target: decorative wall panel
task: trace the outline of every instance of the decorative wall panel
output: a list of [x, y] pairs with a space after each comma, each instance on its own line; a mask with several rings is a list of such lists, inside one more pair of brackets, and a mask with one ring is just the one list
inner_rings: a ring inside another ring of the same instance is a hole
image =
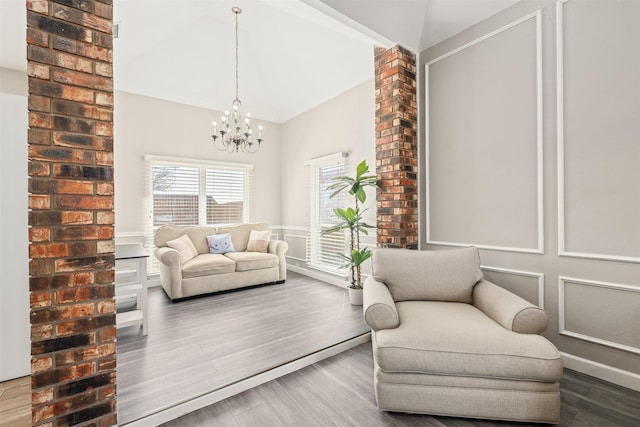
[[559, 333], [565, 335], [623, 350], [640, 354], [640, 336], [639, 332], [640, 316], [640, 287], [564, 277], [559, 277]]
[[306, 257], [308, 242], [307, 236], [305, 235], [284, 234], [284, 240], [289, 246], [286, 256], [288, 258], [306, 262], [307, 255]]
[[542, 253], [543, 248], [542, 183], [541, 48], [540, 13], [536, 12], [428, 62], [426, 66], [427, 180], [427, 243], [453, 245], [475, 245], [479, 247], [524, 252]]
[[637, 82], [640, 74], [640, 27], [636, 24], [640, 13], [640, 2], [590, 2], [572, 0], [558, 5], [558, 103], [559, 251], [561, 255], [623, 261], [640, 262], [640, 192], [637, 187], [640, 180], [640, 86]]

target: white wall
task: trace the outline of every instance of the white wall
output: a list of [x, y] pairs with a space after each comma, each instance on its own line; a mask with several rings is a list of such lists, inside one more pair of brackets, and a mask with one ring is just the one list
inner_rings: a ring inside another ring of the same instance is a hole
[[[544, 1], [523, 1], [419, 54], [421, 160], [421, 247], [432, 249], [469, 244], [481, 247], [481, 259], [489, 278], [543, 307], [550, 314], [550, 326], [545, 335], [565, 354], [565, 365], [640, 390], [640, 194], [638, 187], [640, 164], [640, 92], [636, 77], [640, 74], [639, 28], [635, 23], [640, 15], [640, 2], [570, 0], [566, 2]], [[556, 11], [563, 15], [556, 23]]]
[[[281, 173], [282, 191], [282, 230], [278, 230], [278, 237], [288, 243], [289, 247], [287, 255], [288, 268], [303, 273], [339, 286], [346, 286], [344, 269], [331, 274], [308, 269], [306, 263], [306, 252], [309, 244], [310, 208], [309, 192], [310, 188], [310, 166], [304, 166], [305, 161], [341, 152], [348, 152], [346, 175], [353, 176], [358, 163], [365, 159], [370, 167], [370, 173], [375, 174], [375, 90], [373, 78], [300, 115], [282, 124], [282, 169]], [[376, 225], [376, 216], [375, 191], [368, 191], [369, 198], [363, 207], [369, 210], [364, 215], [365, 222], [371, 225]], [[362, 244], [375, 246], [375, 233], [372, 229], [367, 236], [363, 236]], [[368, 264], [365, 264], [364, 274], [369, 273]]]
[[220, 122], [221, 112], [124, 92], [116, 92], [114, 102], [114, 148], [116, 236], [125, 236], [144, 232], [146, 224], [145, 173], [144, 155], [155, 155], [250, 164], [255, 166], [253, 174], [253, 197], [251, 201], [251, 221], [264, 221], [271, 225], [281, 224], [280, 198], [281, 143], [280, 131], [281, 125], [269, 122], [257, 121], [264, 124], [262, 147], [256, 154], [249, 154], [220, 152], [212, 145], [212, 120]]
[[27, 171], [27, 77], [25, 73], [0, 68], [0, 382], [30, 374], [30, 331], [29, 308], [28, 256]]
[[[344, 93], [284, 123], [282, 129], [282, 224], [286, 226], [308, 227], [310, 218], [309, 183], [309, 167], [304, 165], [304, 161], [340, 152], [349, 152], [347, 175], [354, 175], [357, 164], [366, 159], [371, 171], [375, 175], [375, 91], [373, 78]], [[367, 222], [375, 225], [375, 193], [369, 192], [370, 197], [365, 207], [369, 208]]]

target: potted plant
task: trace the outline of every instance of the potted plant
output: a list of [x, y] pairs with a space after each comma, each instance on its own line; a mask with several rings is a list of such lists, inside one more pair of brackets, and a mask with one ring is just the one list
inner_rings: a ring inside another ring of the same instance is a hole
[[337, 254], [346, 262], [341, 268], [350, 268], [350, 279], [349, 292], [351, 304], [362, 305], [362, 284], [361, 265], [372, 255], [368, 247], [361, 247], [360, 237], [361, 233], [367, 235], [367, 228], [375, 228], [363, 222], [362, 216], [366, 209], [361, 210], [359, 206], [366, 201], [367, 196], [366, 191], [367, 187], [377, 187], [376, 175], [368, 175], [369, 169], [365, 159], [357, 165], [355, 177], [343, 176], [333, 178], [336, 182], [327, 187], [326, 191], [331, 191], [330, 199], [347, 189], [349, 195], [353, 196], [354, 205], [346, 208], [337, 208], [333, 210], [340, 222], [322, 231], [322, 236], [341, 230], [349, 230], [349, 250], [347, 254], [341, 253]]

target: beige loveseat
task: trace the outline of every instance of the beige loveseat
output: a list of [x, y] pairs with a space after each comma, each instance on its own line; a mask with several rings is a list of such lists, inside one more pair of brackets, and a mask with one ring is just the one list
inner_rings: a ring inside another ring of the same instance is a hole
[[[161, 226], [154, 235], [155, 257], [159, 260], [161, 285], [170, 299], [174, 301], [193, 296], [226, 290], [268, 283], [283, 283], [286, 279], [286, 263], [285, 256], [288, 246], [286, 242], [277, 240], [264, 241], [264, 252], [247, 250], [252, 230], [261, 231], [269, 230], [268, 224], [256, 223], [217, 228], [197, 226]], [[230, 233], [234, 252], [223, 253], [209, 253], [210, 248], [206, 237], [214, 235], [221, 235]], [[187, 256], [182, 252], [169, 246], [178, 239], [184, 240], [184, 235], [188, 236], [196, 252]]]
[[378, 407], [383, 410], [451, 416], [551, 423], [558, 423], [560, 414], [559, 382], [563, 369], [559, 353], [552, 343], [540, 335], [548, 327], [548, 318], [543, 310], [483, 278], [477, 248], [434, 251], [415, 251], [404, 249], [374, 249], [372, 255], [373, 274], [364, 284], [364, 318], [372, 330], [375, 393]]

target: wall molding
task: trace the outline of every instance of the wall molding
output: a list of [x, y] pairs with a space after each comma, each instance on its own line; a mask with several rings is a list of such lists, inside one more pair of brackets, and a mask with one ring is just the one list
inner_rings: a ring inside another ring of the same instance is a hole
[[501, 273], [514, 275], [534, 278], [537, 280], [538, 292], [538, 306], [544, 310], [545, 293], [544, 288], [544, 273], [533, 272], [521, 270], [503, 268], [497, 267], [485, 266], [481, 265], [480, 267], [482, 270], [486, 270]]
[[557, 84], [556, 101], [557, 107], [556, 112], [557, 116], [556, 120], [557, 124], [557, 171], [558, 199], [557, 203], [558, 231], [558, 256], [609, 261], [640, 263], [640, 257], [572, 251], [566, 251], [565, 220], [565, 170], [564, 166], [565, 154], [564, 121], [564, 29], [563, 18], [564, 10], [563, 5], [570, 0], [558, 0], [556, 4], [556, 80]]
[[[469, 246], [475, 246], [482, 249], [521, 253], [544, 254], [544, 200], [543, 173], [544, 169], [543, 142], [543, 98], [542, 75], [542, 9], [538, 10], [471, 41], [436, 58], [429, 61], [425, 64], [425, 162], [427, 166], [426, 181], [426, 234], [426, 244], [464, 247]], [[429, 161], [429, 66], [439, 61], [523, 23], [535, 19], [536, 30], [536, 128], [537, 194], [537, 248], [526, 248], [496, 245], [487, 245], [469, 242], [457, 242], [437, 241], [431, 239], [430, 197], [428, 189], [430, 180], [428, 167]]]
[[146, 238], [148, 234], [143, 231], [130, 231], [128, 232], [116, 232], [115, 234], [115, 239], [122, 238], [139, 237]]
[[[305, 242], [305, 253], [307, 252], [308, 244], [308, 236], [304, 235], [300, 235], [288, 234], [284, 233], [284, 241], [288, 243], [287, 240], [289, 238], [296, 238], [303, 239]], [[303, 262], [307, 262], [306, 258], [302, 258], [290, 255], [285, 255], [286, 258], [296, 260]]]
[[570, 369], [601, 379], [608, 382], [640, 392], [640, 375], [632, 372], [620, 369], [576, 356], [568, 353], [560, 352], [563, 362], [564, 367]]
[[570, 282], [577, 285], [611, 289], [616, 290], [638, 293], [640, 294], [640, 288], [635, 286], [575, 278], [563, 276], [559, 276], [559, 291], [558, 308], [559, 334], [602, 345], [636, 354], [640, 354], [640, 347], [636, 347], [611, 341], [572, 331], [566, 329], [565, 324], [565, 283]]

